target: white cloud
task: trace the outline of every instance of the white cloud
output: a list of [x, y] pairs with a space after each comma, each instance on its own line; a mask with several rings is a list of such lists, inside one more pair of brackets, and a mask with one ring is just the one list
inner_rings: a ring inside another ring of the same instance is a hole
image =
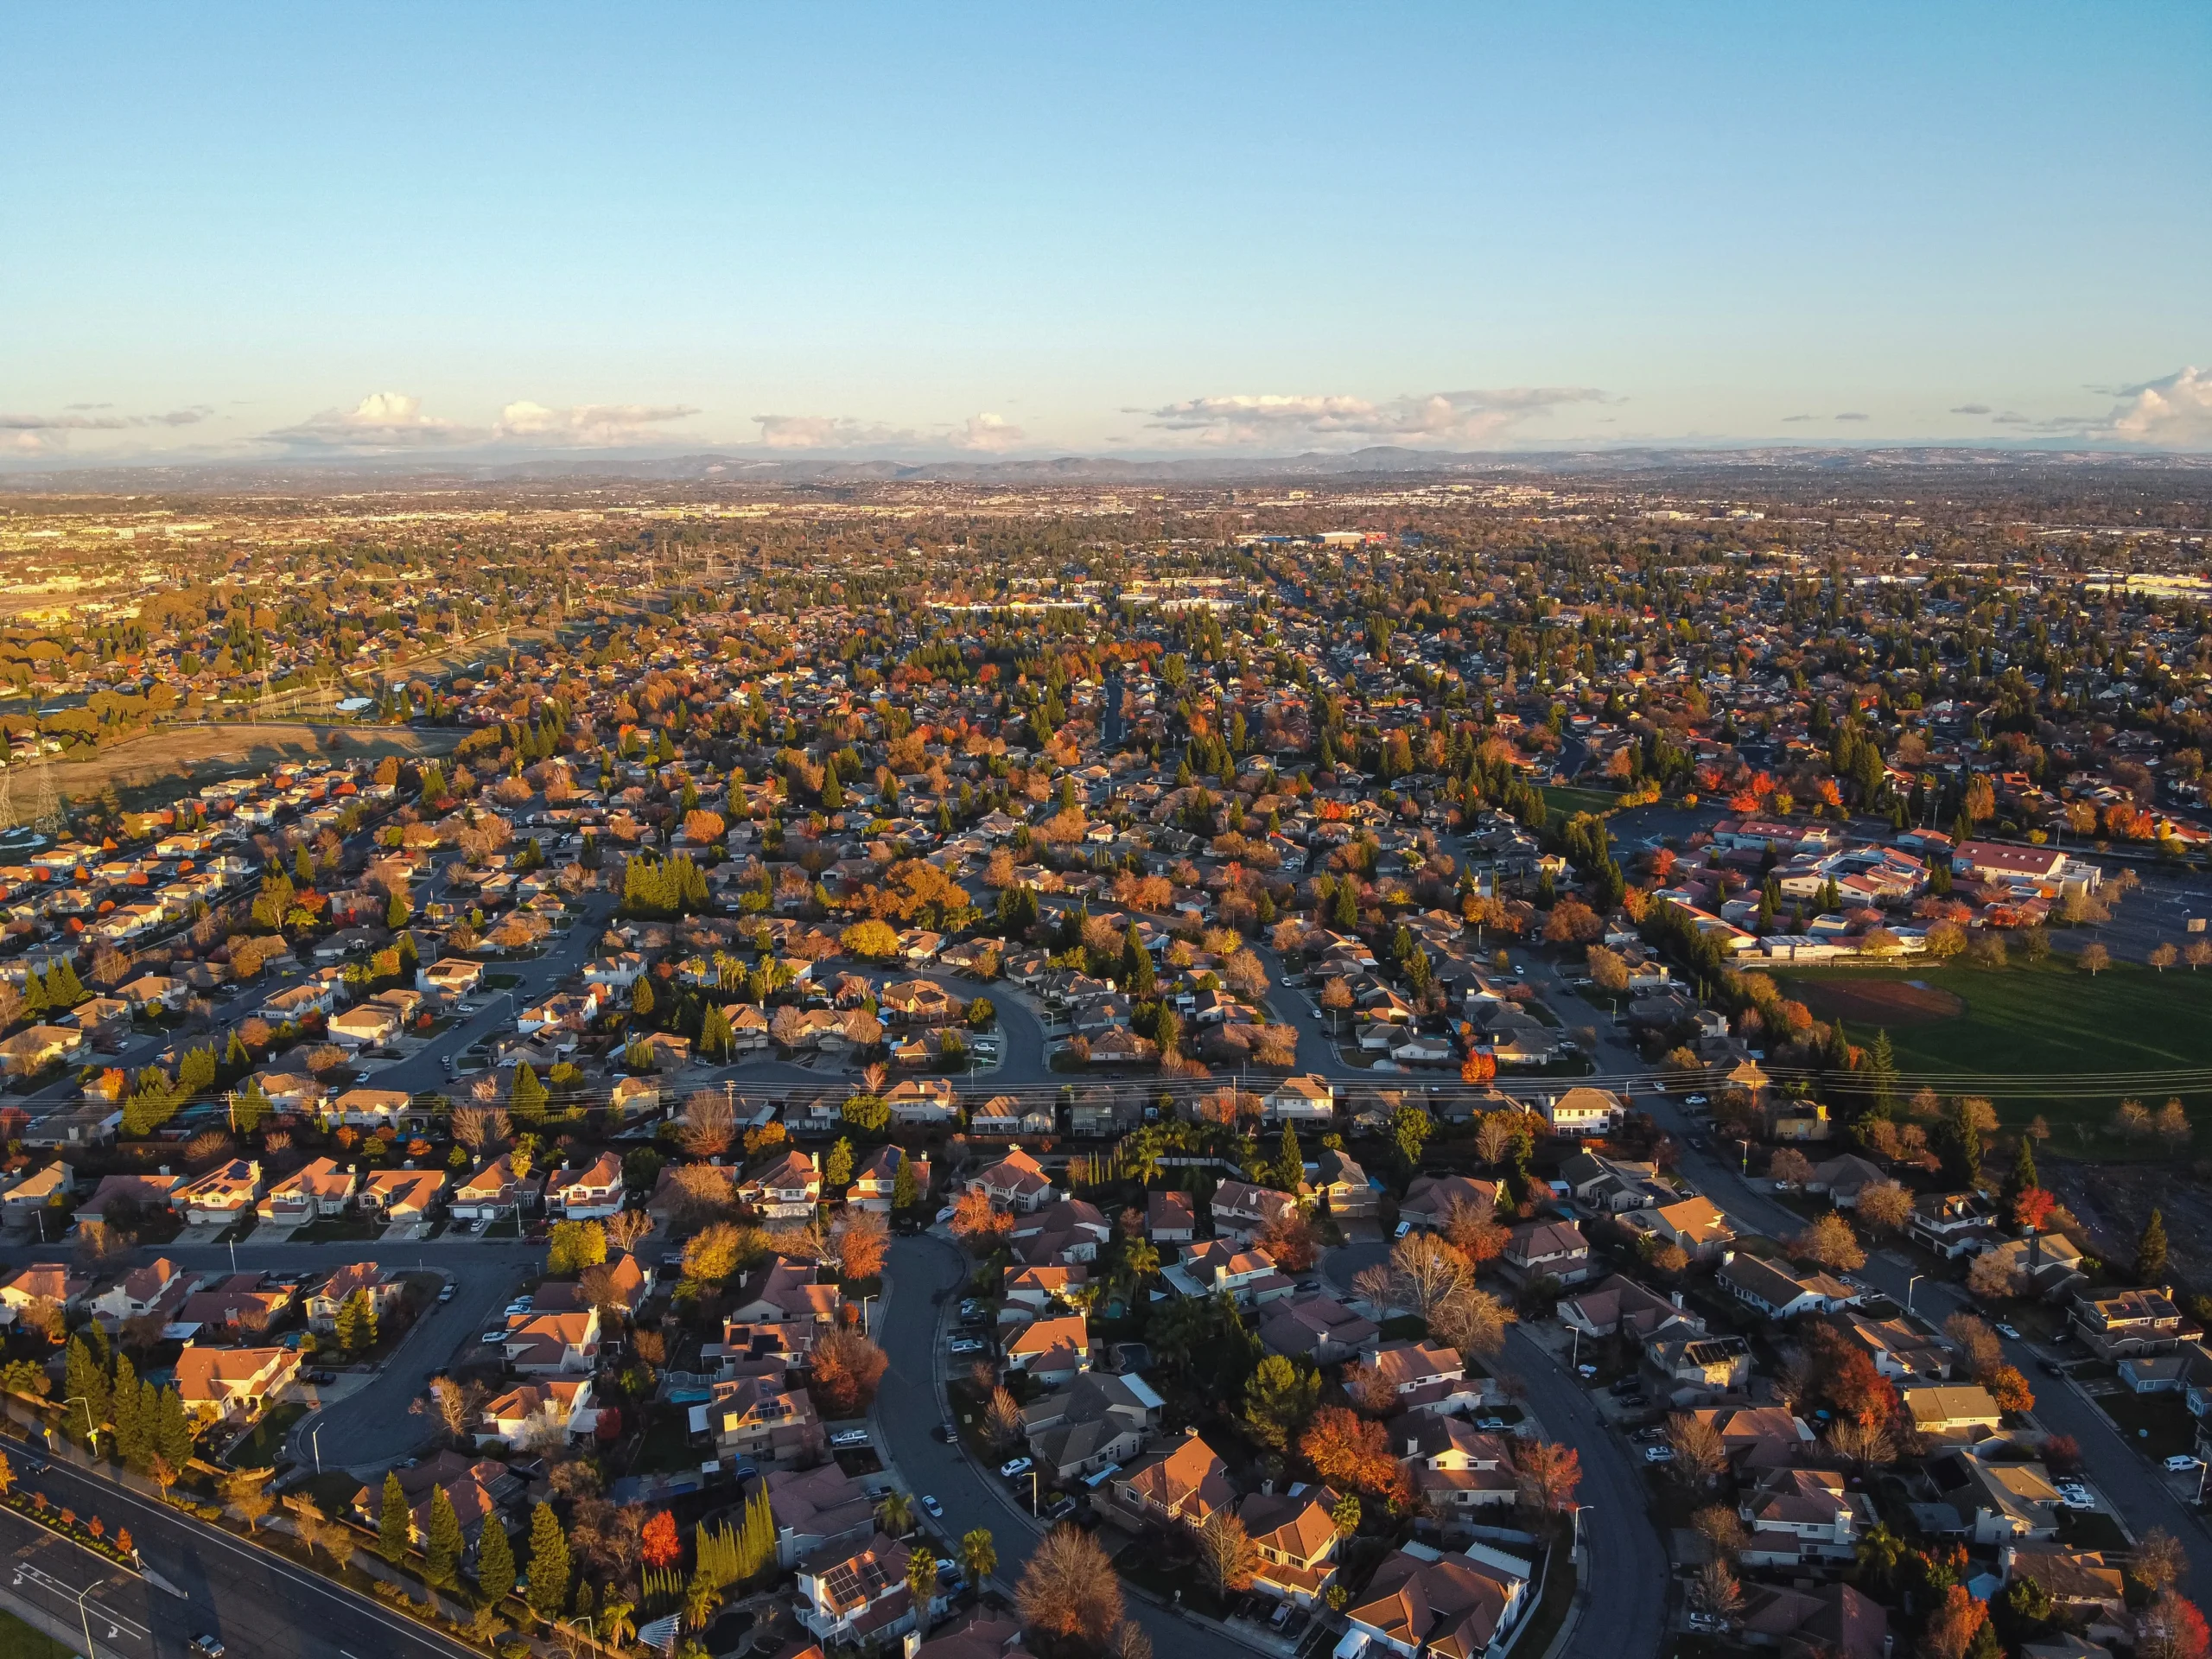
[[1591, 388], [1523, 387], [1442, 392], [1380, 402], [1348, 395], [1234, 395], [1197, 397], [1149, 410], [1154, 429], [1189, 434], [1206, 444], [1235, 445], [1335, 438], [1467, 444], [1493, 439], [1520, 422], [1563, 404], [1604, 401], [1604, 393]]
[[912, 430], [843, 417], [772, 415], [753, 416], [761, 429], [760, 442], [767, 448], [778, 449], [847, 449], [914, 442], [918, 435]]
[[480, 441], [487, 435], [485, 430], [422, 413], [420, 398], [403, 393], [380, 392], [369, 395], [351, 410], [326, 410], [296, 425], [264, 434], [264, 440], [296, 451], [371, 454], [448, 448]]
[[2109, 435], [2128, 442], [2164, 448], [2199, 450], [2212, 448], [2212, 372], [2201, 371], [2192, 365], [2147, 384], [2123, 390], [2124, 402], [2115, 407], [2108, 423]]
[[1951, 408], [1950, 412], [1955, 414], [1974, 416], [1986, 416], [1992, 413], [1991, 406], [1985, 404], [1971, 403]]
[[1027, 436], [1025, 430], [996, 414], [986, 412], [971, 416], [952, 439], [955, 447], [966, 450], [992, 453], [1001, 453], [1020, 445]]
[[689, 405], [591, 404], [552, 408], [524, 399], [504, 406], [493, 435], [500, 440], [558, 441], [583, 447], [614, 447], [652, 441], [663, 435], [651, 429], [657, 425], [683, 419], [701, 412]]
[[210, 406], [200, 405], [155, 414], [133, 416], [93, 415], [74, 411], [110, 409], [111, 404], [77, 404], [67, 406], [69, 412], [56, 416], [0, 413], [0, 434], [10, 434], [2, 447], [22, 454], [54, 454], [65, 449], [67, 433], [118, 431], [151, 426], [175, 427], [196, 423], [214, 413]]

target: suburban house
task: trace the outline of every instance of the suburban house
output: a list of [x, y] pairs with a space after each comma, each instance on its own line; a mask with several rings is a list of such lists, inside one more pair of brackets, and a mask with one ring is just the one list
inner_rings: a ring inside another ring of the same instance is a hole
[[1561, 1173], [1578, 1204], [1599, 1214], [1616, 1214], [1673, 1200], [1675, 1192], [1658, 1180], [1656, 1164], [1614, 1159], [1597, 1153], [1583, 1152], [1567, 1160]]
[[1286, 1077], [1260, 1100], [1262, 1122], [1305, 1123], [1333, 1122], [1334, 1113], [1334, 1086], [1322, 1077], [1308, 1074]]
[[1542, 1116], [1554, 1135], [1577, 1137], [1603, 1137], [1616, 1129], [1625, 1115], [1624, 1104], [1611, 1091], [1586, 1085], [1578, 1085], [1557, 1096], [1545, 1096], [1541, 1103]]
[[1645, 1344], [1644, 1363], [1660, 1379], [1662, 1394], [1677, 1406], [1707, 1401], [1743, 1389], [1751, 1375], [1752, 1357], [1748, 1343], [1740, 1337], [1698, 1334], [1657, 1338]]
[[1317, 1293], [1270, 1302], [1257, 1330], [1261, 1343], [1269, 1351], [1287, 1357], [1308, 1359], [1318, 1366], [1343, 1363], [1376, 1341], [1380, 1330], [1374, 1321], [1325, 1294]]
[[1900, 1318], [1879, 1321], [1855, 1313], [1847, 1315], [1845, 1333], [1852, 1342], [1868, 1354], [1878, 1373], [1893, 1382], [1942, 1381], [1950, 1376], [1955, 1357], [1951, 1348]]
[[1493, 1218], [1497, 1209], [1497, 1186], [1495, 1182], [1457, 1174], [1418, 1176], [1411, 1184], [1398, 1209], [1401, 1220], [1433, 1230], [1441, 1230], [1454, 1212], [1464, 1210], [1484, 1220]]
[[1972, 1440], [1996, 1433], [2001, 1425], [2001, 1412], [1991, 1394], [1978, 1383], [1915, 1386], [1901, 1390], [1901, 1399], [1909, 1421], [1916, 1432], [1936, 1438]]
[[75, 1272], [63, 1263], [35, 1263], [18, 1271], [0, 1286], [0, 1303], [18, 1314], [35, 1301], [52, 1301], [66, 1310], [78, 1306], [92, 1291], [94, 1281], [92, 1276]]
[[1739, 1300], [1775, 1319], [1784, 1320], [1811, 1312], [1829, 1313], [1856, 1301], [1861, 1293], [1850, 1285], [1819, 1269], [1801, 1269], [1784, 1260], [1762, 1258], [1740, 1250], [1726, 1253], [1715, 1277], [1718, 1283]]
[[745, 1325], [793, 1325], [828, 1326], [835, 1322], [842, 1298], [836, 1284], [817, 1282], [812, 1267], [780, 1256], [773, 1256], [746, 1275], [734, 1293], [727, 1322]]
[[1196, 1232], [1196, 1204], [1193, 1196], [1188, 1192], [1154, 1191], [1147, 1193], [1146, 1236], [1155, 1243], [1183, 1244], [1194, 1240]]
[[1368, 1649], [1389, 1650], [1409, 1659], [1450, 1656], [1450, 1659], [1495, 1659], [1505, 1651], [1533, 1604], [1527, 1562], [1484, 1544], [1471, 1544], [1464, 1554], [1449, 1555], [1424, 1544], [1408, 1543], [1385, 1557], [1360, 1597], [1343, 1614], [1351, 1632], [1364, 1637]]
[[1475, 1409], [1488, 1397], [1484, 1379], [1467, 1380], [1465, 1362], [1457, 1351], [1440, 1343], [1403, 1338], [1380, 1343], [1369, 1352], [1366, 1363], [1376, 1382], [1396, 1395], [1400, 1410], [1448, 1414]]
[[577, 1312], [531, 1313], [509, 1316], [503, 1352], [509, 1365], [522, 1374], [588, 1373], [595, 1369], [601, 1333], [600, 1312], [595, 1306]]
[[770, 1470], [765, 1475], [777, 1537], [779, 1566], [788, 1571], [819, 1550], [857, 1547], [875, 1532], [874, 1503], [867, 1492], [835, 1462], [828, 1462], [810, 1470]]
[[283, 1348], [206, 1348], [188, 1344], [179, 1356], [175, 1369], [178, 1394], [188, 1413], [245, 1422], [258, 1414], [294, 1379], [302, 1362], [297, 1351]]
[[817, 1552], [798, 1563], [796, 1607], [799, 1622], [821, 1643], [844, 1648], [875, 1647], [917, 1627], [916, 1612], [906, 1579], [910, 1554], [908, 1546], [877, 1533], [860, 1548], [830, 1548]]
[[433, 1205], [443, 1191], [449, 1178], [441, 1170], [372, 1171], [365, 1179], [357, 1199], [361, 1210], [393, 1224], [426, 1219]]
[[756, 1374], [716, 1382], [710, 1402], [691, 1408], [695, 1426], [702, 1426], [711, 1433], [717, 1455], [762, 1466], [790, 1464], [819, 1453], [823, 1442], [822, 1427], [804, 1390], [790, 1386], [787, 1370], [774, 1366]]
[[1317, 1171], [1308, 1185], [1318, 1204], [1331, 1216], [1338, 1219], [1373, 1216], [1378, 1211], [1379, 1196], [1375, 1185], [1360, 1165], [1338, 1148], [1324, 1147], [1316, 1157]]
[[403, 1287], [397, 1278], [384, 1273], [374, 1262], [354, 1262], [338, 1267], [323, 1284], [307, 1297], [306, 1312], [308, 1328], [322, 1335], [335, 1331], [340, 1310], [356, 1292], [365, 1293], [379, 1321], [387, 1316], [402, 1299]]
[[259, 1219], [276, 1224], [296, 1226], [325, 1217], [342, 1214], [351, 1200], [359, 1178], [328, 1157], [320, 1157], [270, 1185], [255, 1208]]
[[1336, 1574], [1335, 1552], [1339, 1540], [1332, 1512], [1338, 1496], [1328, 1486], [1299, 1484], [1281, 1493], [1252, 1493], [1238, 1504], [1238, 1516], [1258, 1555], [1253, 1587], [1302, 1607], [1315, 1607], [1325, 1595]]
[[220, 1224], [234, 1222], [253, 1206], [261, 1189], [261, 1168], [257, 1161], [235, 1158], [177, 1187], [170, 1194], [171, 1205], [192, 1225]]
[[13, 1077], [32, 1077], [53, 1066], [83, 1065], [91, 1058], [92, 1047], [91, 1033], [79, 1029], [40, 1023], [0, 1040], [0, 1072]]
[[330, 1102], [326, 1115], [328, 1122], [372, 1129], [389, 1126], [397, 1128], [404, 1115], [409, 1111], [412, 1097], [405, 1090], [353, 1086], [344, 1090]]
[[29, 1171], [0, 1194], [0, 1210], [10, 1224], [28, 1227], [43, 1221], [41, 1213], [65, 1204], [73, 1191], [73, 1171], [59, 1159], [37, 1169]]
[[1034, 1158], [1017, 1147], [1010, 1147], [1003, 1159], [967, 1179], [963, 1190], [983, 1192], [995, 1209], [1016, 1213], [1032, 1212], [1051, 1198], [1051, 1183]]
[[1085, 1319], [1079, 1314], [1034, 1319], [1004, 1344], [1007, 1370], [1024, 1372], [1047, 1387], [1062, 1386], [1089, 1368], [1089, 1340]]
[[1508, 1440], [1478, 1429], [1465, 1419], [1421, 1412], [1402, 1415], [1389, 1425], [1395, 1451], [1412, 1478], [1417, 1492], [1430, 1510], [1464, 1510], [1514, 1504], [1518, 1500], [1519, 1483]]
[[624, 1205], [625, 1188], [620, 1158], [614, 1151], [605, 1151], [588, 1166], [581, 1170], [563, 1170], [548, 1177], [547, 1204], [549, 1214], [570, 1220], [604, 1218], [619, 1213]]
[[740, 1200], [754, 1207], [767, 1219], [810, 1219], [821, 1196], [822, 1185], [818, 1167], [808, 1153], [792, 1147], [775, 1155], [762, 1169], [739, 1180], [735, 1191]]
[[2171, 1294], [2163, 1288], [2130, 1289], [2105, 1297], [2076, 1299], [2069, 1318], [2069, 1329], [2099, 1357], [2108, 1362], [2177, 1351], [2183, 1341], [2194, 1341], [2203, 1334], [2199, 1325], [2185, 1317]]
[[1735, 1230], [1726, 1217], [1708, 1198], [1698, 1197], [1665, 1205], [1630, 1211], [1620, 1217], [1621, 1224], [1636, 1239], [1649, 1236], [1679, 1247], [1694, 1260], [1708, 1259], [1717, 1255], [1735, 1239]]
[[1049, 1478], [1063, 1481], [1087, 1476], [1135, 1458], [1142, 1449], [1149, 1430], [1155, 1425], [1165, 1402], [1141, 1376], [1085, 1371], [1068, 1387], [1032, 1402], [1021, 1413], [1022, 1430], [1033, 1458]]
[[1163, 1270], [1162, 1275], [1180, 1295], [1202, 1297], [1226, 1292], [1241, 1306], [1252, 1306], [1291, 1295], [1295, 1282], [1278, 1270], [1272, 1256], [1258, 1245], [1241, 1246], [1230, 1240], [1216, 1239], [1185, 1246], [1182, 1260]]
[[350, 1051], [385, 1046], [395, 1040], [404, 1025], [399, 1011], [388, 1004], [371, 1001], [328, 1017], [327, 1030], [331, 1041]]
[[575, 1445], [588, 1440], [596, 1429], [599, 1414], [592, 1403], [594, 1385], [589, 1378], [551, 1379], [522, 1383], [487, 1401], [483, 1408], [474, 1435], [478, 1446], [504, 1446], [517, 1451], [533, 1449], [543, 1444]]
[[931, 1188], [932, 1170], [929, 1159], [912, 1159], [897, 1145], [887, 1144], [874, 1149], [856, 1167], [854, 1180], [846, 1195], [847, 1207], [887, 1216], [893, 1210], [897, 1185], [898, 1168], [902, 1160], [907, 1162], [917, 1192], [925, 1199]]
[[1121, 1470], [1101, 1491], [1105, 1517], [1133, 1530], [1147, 1524], [1201, 1526], [1215, 1511], [1234, 1504], [1236, 1496], [1224, 1461], [1192, 1428], [1177, 1445], [1147, 1455]]
[[1217, 1234], [1249, 1239], [1263, 1231], [1275, 1221], [1297, 1212], [1300, 1207], [1299, 1199], [1291, 1193], [1234, 1179], [1224, 1179], [1217, 1186], [1211, 1201], [1211, 1213]]
[[1930, 1473], [1975, 1542], [1982, 1544], [2049, 1540], [2057, 1537], [2063, 1505], [2044, 1465], [2038, 1462], [1986, 1462], [1972, 1455], [1960, 1454], [1946, 1459]]
[[454, 1190], [449, 1205], [451, 1213], [456, 1219], [489, 1221], [514, 1216], [532, 1189], [526, 1178], [516, 1176], [510, 1154], [503, 1154], [484, 1166]]
[[1705, 1329], [1702, 1320], [1685, 1313], [1667, 1298], [1623, 1275], [1614, 1275], [1560, 1300], [1556, 1313], [1561, 1323], [1589, 1338], [1608, 1337], [1620, 1332], [1637, 1339], [1648, 1339], [1677, 1320], [1700, 1334]]
[[1589, 1275], [1590, 1246], [1577, 1224], [1571, 1221], [1532, 1220], [1518, 1224], [1510, 1230], [1502, 1256], [1509, 1269], [1526, 1283], [1548, 1277], [1566, 1284], [1580, 1283]]
[[144, 1267], [135, 1268], [88, 1301], [92, 1317], [111, 1330], [127, 1320], [153, 1315], [172, 1321], [190, 1292], [191, 1281], [175, 1263], [163, 1256]]
[[1766, 1470], [1739, 1501], [1738, 1516], [1750, 1530], [1750, 1541], [1738, 1551], [1738, 1560], [1750, 1566], [1788, 1567], [1802, 1561], [1853, 1560], [1860, 1531], [1878, 1519], [1866, 1493], [1848, 1491], [1843, 1474], [1831, 1470], [1798, 1468]]

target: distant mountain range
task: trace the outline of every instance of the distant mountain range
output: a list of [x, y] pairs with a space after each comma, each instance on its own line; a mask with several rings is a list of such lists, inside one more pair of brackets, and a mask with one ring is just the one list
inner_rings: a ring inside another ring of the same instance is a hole
[[1984, 474], [2088, 468], [2165, 473], [2212, 470], [2212, 455], [1924, 446], [1822, 448], [1773, 445], [1704, 448], [1685, 447], [1448, 454], [1390, 445], [1277, 457], [1222, 455], [1173, 459], [1074, 456], [983, 461], [844, 457], [774, 457], [737, 450], [663, 455], [576, 454], [519, 458], [493, 455], [210, 461], [169, 465], [102, 466], [0, 474], [0, 492], [79, 494], [174, 491], [320, 493], [355, 489], [444, 488], [533, 483], [582, 486], [598, 481], [810, 486], [918, 482], [992, 486], [1227, 485], [1313, 479], [1344, 484], [1365, 476], [1406, 483], [1419, 478], [1605, 478], [1960, 470]]

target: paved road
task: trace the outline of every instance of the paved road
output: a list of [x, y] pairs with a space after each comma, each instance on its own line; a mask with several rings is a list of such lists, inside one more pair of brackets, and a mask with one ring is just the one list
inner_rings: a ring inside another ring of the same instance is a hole
[[[945, 1363], [938, 1348], [938, 1308], [931, 1298], [962, 1283], [968, 1269], [957, 1250], [941, 1237], [894, 1237], [889, 1257], [887, 1294], [874, 1334], [890, 1362], [874, 1409], [880, 1446], [906, 1487], [941, 1503], [944, 1516], [931, 1524], [954, 1543], [970, 1529], [987, 1528], [993, 1535], [999, 1560], [997, 1580], [1010, 1592], [1038, 1539], [1001, 1482], [970, 1462], [960, 1449], [931, 1440], [929, 1430], [944, 1419], [938, 1391]], [[1132, 1596], [1128, 1597], [1128, 1613], [1152, 1637], [1156, 1659], [1216, 1659], [1224, 1648], [1222, 1637]]]
[[111, 1528], [128, 1527], [149, 1572], [183, 1594], [176, 1595], [110, 1566], [13, 1513], [0, 1512], [0, 1535], [16, 1569], [28, 1561], [54, 1582], [48, 1586], [25, 1573], [12, 1592], [75, 1629], [79, 1624], [75, 1596], [85, 1590], [109, 1618], [92, 1617], [94, 1659], [191, 1658], [190, 1642], [200, 1634], [213, 1634], [242, 1659], [455, 1659], [467, 1651], [364, 1598], [123, 1486], [58, 1460], [33, 1474], [24, 1453], [10, 1448], [27, 1490], [41, 1491], [83, 1516], [99, 1515]]
[[[1623, 1439], [1607, 1425], [1586, 1390], [1569, 1371], [1534, 1340], [1516, 1330], [1510, 1331], [1505, 1357], [1529, 1385], [1528, 1403], [1548, 1437], [1575, 1450], [1580, 1463], [1580, 1526], [1591, 1567], [1587, 1583], [1579, 1588], [1580, 1614], [1566, 1653], [1572, 1659], [1637, 1659], [1656, 1653], [1665, 1633], [1669, 1580], [1668, 1560], [1649, 1510], [1649, 1491]], [[1348, 1294], [1354, 1274], [1388, 1254], [1380, 1243], [1347, 1246], [1327, 1253], [1323, 1268], [1334, 1285]]]

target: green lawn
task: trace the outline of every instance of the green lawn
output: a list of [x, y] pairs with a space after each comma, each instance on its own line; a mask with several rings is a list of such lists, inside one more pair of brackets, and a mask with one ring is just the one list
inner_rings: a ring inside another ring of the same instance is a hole
[[1613, 810], [1618, 804], [1618, 795], [1613, 792], [1567, 785], [1549, 785], [1541, 786], [1539, 792], [1545, 801], [1548, 812], [1564, 817], [1578, 812], [1602, 814]]
[[[1962, 998], [1965, 1008], [1955, 1017], [1910, 1020], [1886, 1026], [1902, 1076], [1927, 1078], [1942, 1091], [1972, 1091], [1978, 1083], [2015, 1078], [2120, 1074], [2201, 1067], [2207, 1021], [2212, 1019], [2212, 975], [2177, 969], [2162, 974], [2142, 965], [2121, 963], [2092, 976], [2067, 958], [2055, 957], [2041, 965], [1990, 969], [1957, 964], [1888, 969], [1828, 969], [1777, 975], [1779, 986], [1825, 1019], [1841, 1014], [1854, 1042], [1870, 1042], [1878, 1020], [1853, 1017], [1853, 987], [1872, 990], [1885, 982], [1916, 982]], [[2131, 1086], [2123, 1076], [2086, 1084], [2072, 1097], [2012, 1102], [1996, 1096], [2000, 1116], [2022, 1122], [2039, 1111], [2056, 1122], [2073, 1120], [2102, 1124], [2121, 1096], [2139, 1094], [2154, 1112], [2171, 1091], [2152, 1083]]]
[[267, 1412], [251, 1432], [238, 1444], [228, 1459], [233, 1467], [271, 1468], [283, 1451], [289, 1430], [310, 1409], [306, 1404], [296, 1402], [276, 1406]]
[[60, 1643], [10, 1613], [0, 1611], [0, 1659], [74, 1659], [75, 1647]]

